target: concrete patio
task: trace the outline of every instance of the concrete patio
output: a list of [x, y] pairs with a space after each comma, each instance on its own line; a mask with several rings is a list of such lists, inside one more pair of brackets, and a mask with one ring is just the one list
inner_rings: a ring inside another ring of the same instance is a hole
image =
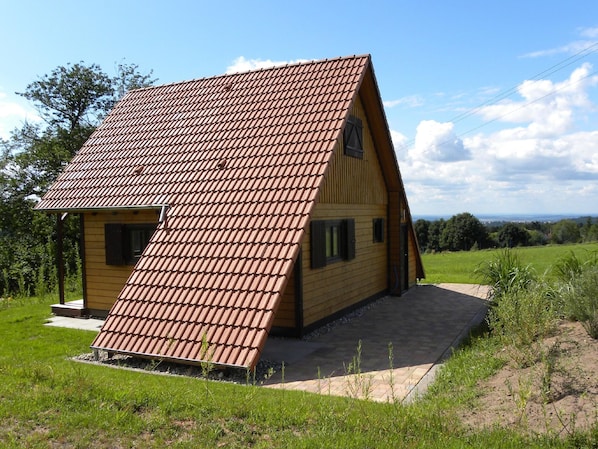
[[[487, 287], [465, 284], [417, 285], [401, 297], [386, 297], [360, 310], [350, 319], [339, 322], [324, 332], [319, 332], [303, 340], [293, 339], [271, 338], [267, 341], [261, 359], [284, 364], [285, 368], [263, 382], [264, 387], [306, 391], [314, 393], [353, 397], [385, 402], [399, 402], [412, 400], [424, 391], [433, 378], [436, 370], [462, 339], [468, 336], [470, 329], [483, 321], [487, 310]], [[98, 332], [104, 320], [53, 316], [46, 324], [50, 326], [68, 327]], [[392, 370], [391, 365], [389, 344], [392, 344]], [[359, 358], [357, 353], [359, 344], [362, 350]], [[354, 366], [358, 358], [360, 367]]]
[[[386, 297], [373, 304], [358, 317], [333, 327], [330, 331], [307, 341], [301, 340], [269, 339], [261, 358], [285, 363], [284, 377], [278, 372], [264, 383], [267, 387], [306, 391], [317, 393], [365, 398], [378, 401], [403, 401], [412, 399], [425, 390], [439, 365], [468, 333], [470, 329], [483, 321], [487, 310], [486, 296], [488, 290], [485, 286], [458, 284], [420, 285], [400, 297]], [[349, 367], [358, 358], [360, 362], [359, 369]], [[389, 358], [389, 344], [392, 344], [392, 370]], [[361, 355], [357, 358], [357, 349], [361, 341]]]

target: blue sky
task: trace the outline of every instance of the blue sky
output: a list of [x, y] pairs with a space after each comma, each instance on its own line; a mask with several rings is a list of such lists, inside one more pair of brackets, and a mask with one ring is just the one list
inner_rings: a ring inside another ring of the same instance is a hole
[[564, 213], [598, 215], [598, 2], [549, 0], [455, 1], [273, 1], [181, 1], [162, 2], [126, 0], [101, 2], [0, 0], [0, 137], [7, 138], [11, 129], [37, 117], [34, 107], [14, 92], [22, 92], [28, 84], [59, 66], [75, 62], [96, 63], [112, 76], [118, 62], [134, 63], [163, 83], [211, 76], [276, 63], [370, 53], [413, 215], [450, 215], [466, 211], [476, 214], [529, 214]]

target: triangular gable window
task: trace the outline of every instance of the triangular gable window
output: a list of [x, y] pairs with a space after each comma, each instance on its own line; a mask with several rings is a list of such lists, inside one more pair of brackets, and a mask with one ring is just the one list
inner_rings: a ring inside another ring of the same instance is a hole
[[363, 129], [362, 120], [357, 117], [351, 115], [349, 116], [345, 127], [343, 136], [344, 142], [344, 151], [345, 155], [361, 159], [363, 159]]

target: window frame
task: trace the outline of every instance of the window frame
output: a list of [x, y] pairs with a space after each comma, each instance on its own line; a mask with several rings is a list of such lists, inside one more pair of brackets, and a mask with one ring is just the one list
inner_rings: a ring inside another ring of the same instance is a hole
[[376, 218], [374, 219], [373, 220], [373, 243], [383, 243], [385, 240], [385, 222], [384, 218]]
[[[135, 265], [140, 258], [157, 228], [158, 223], [137, 223], [133, 224], [111, 223], [105, 223], [105, 263], [108, 265]], [[133, 233], [142, 232], [142, 242], [136, 252], [133, 246], [135, 240]]]
[[[158, 225], [145, 223], [143, 224], [124, 224], [124, 246], [123, 251], [125, 263], [127, 265], [135, 265], [142, 255]], [[134, 233], [140, 233], [139, 248], [134, 248], [135, 240]]]
[[[354, 219], [350, 218], [346, 219], [322, 220], [313, 220], [311, 223], [311, 240], [310, 244], [311, 258], [311, 268], [322, 268], [330, 264], [342, 261], [348, 261], [354, 259], [356, 255], [355, 223]], [[327, 234], [334, 232], [338, 235], [337, 254], [333, 250], [333, 243], [332, 239], [327, 239]]]

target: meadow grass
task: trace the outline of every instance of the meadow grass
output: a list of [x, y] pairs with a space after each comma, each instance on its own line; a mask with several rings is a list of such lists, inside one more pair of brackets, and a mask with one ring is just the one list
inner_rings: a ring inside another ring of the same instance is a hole
[[[465, 428], [458, 418], [457, 409], [474, 406], [479, 395], [476, 384], [497, 370], [504, 363], [496, 357], [498, 342], [486, 336], [474, 337], [470, 344], [458, 350], [438, 373], [437, 379], [423, 399], [410, 404], [380, 403], [293, 391], [272, 390], [249, 384], [237, 385], [183, 377], [166, 376], [75, 362], [70, 357], [87, 351], [95, 333], [43, 326], [53, 298], [22, 298], [17, 300], [3, 300], [0, 307], [0, 447], [11, 447], [266, 447], [572, 447], [597, 445], [598, 428], [563, 439], [552, 436], [531, 436], [499, 428], [478, 431]], [[598, 245], [577, 245], [566, 247], [546, 247], [517, 250], [522, 260], [535, 260], [536, 270], [541, 271], [570, 251], [577, 252], [597, 250]], [[451, 267], [451, 272], [467, 272], [495, 254], [491, 251], [426, 255]], [[450, 278], [430, 263], [426, 268], [441, 282], [476, 282], [462, 277]]]
[[[422, 255], [423, 263], [426, 276], [422, 283], [479, 283], [480, 279], [475, 274], [476, 268], [486, 261], [496, 258], [503, 249], [493, 249], [489, 250], [452, 252], [446, 252]], [[598, 251], [598, 243], [585, 243], [587, 244], [563, 245], [553, 245], [516, 248], [512, 250], [520, 259], [523, 265], [530, 264], [539, 276], [546, 273], [549, 279], [554, 277], [550, 269], [555, 265], [559, 258], [563, 257], [572, 252], [582, 259], [589, 252]]]
[[[531, 437], [500, 429], [473, 431], [464, 427], [455, 414], [456, 407], [475, 403], [477, 381], [490, 375], [498, 366], [492, 339], [484, 338], [456, 352], [439, 375], [429, 394], [413, 404], [381, 403], [294, 391], [274, 390], [256, 386], [204, 381], [196, 378], [168, 376], [77, 362], [70, 357], [88, 351], [94, 332], [44, 326], [51, 300], [37, 300], [30, 303], [22, 301], [0, 308], [0, 447], [19, 448], [71, 447], [75, 448], [142, 447], [206, 448], [223, 447], [363, 448], [408, 447], [450, 448], [455, 447], [570, 447], [573, 441], [544, 436]], [[576, 435], [577, 440], [591, 443], [592, 434]]]

